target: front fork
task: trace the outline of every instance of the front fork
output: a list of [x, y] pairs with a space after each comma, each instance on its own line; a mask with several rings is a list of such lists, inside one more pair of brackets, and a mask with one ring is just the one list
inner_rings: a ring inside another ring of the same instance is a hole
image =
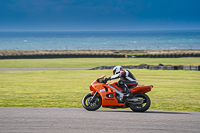
[[96, 91], [92, 98], [90, 99], [90, 103], [93, 103], [95, 100], [97, 96], [98, 92]]

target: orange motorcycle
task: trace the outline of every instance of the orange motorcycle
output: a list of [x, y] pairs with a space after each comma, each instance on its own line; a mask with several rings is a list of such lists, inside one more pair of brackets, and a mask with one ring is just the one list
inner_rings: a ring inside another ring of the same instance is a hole
[[98, 109], [102, 106], [102, 107], [111, 108], [126, 108], [130, 107], [131, 110], [135, 112], [143, 112], [149, 109], [151, 103], [150, 99], [145, 93], [149, 92], [154, 87], [151, 85], [138, 85], [135, 87], [130, 89], [130, 90], [133, 95], [133, 97], [132, 98], [128, 98], [124, 97], [125, 92], [124, 91], [121, 87], [118, 86], [118, 82], [111, 82], [107, 84], [106, 83], [103, 79], [107, 76], [105, 75], [104, 75], [97, 79], [98, 80], [93, 81], [89, 87], [92, 92], [85, 95], [83, 99], [82, 100], [82, 104], [85, 109], [89, 111], [94, 111]]

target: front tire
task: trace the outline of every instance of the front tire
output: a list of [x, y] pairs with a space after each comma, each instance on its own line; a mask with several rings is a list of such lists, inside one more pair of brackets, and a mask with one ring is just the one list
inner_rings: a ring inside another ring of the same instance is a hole
[[132, 103], [129, 105], [132, 111], [137, 112], [144, 112], [149, 109], [149, 108], [151, 104], [150, 98], [145, 94], [141, 93], [137, 93], [139, 94], [136, 94], [132, 97], [137, 97], [143, 99], [143, 103], [141, 104], [136, 104]]
[[90, 102], [91, 98], [92, 100], [93, 94], [92, 96], [89, 92], [87, 95], [86, 94], [82, 100], [82, 104], [85, 109], [89, 111], [94, 111], [100, 108], [102, 104], [102, 100], [100, 96], [97, 96], [95, 100], [93, 101], [95, 102]]

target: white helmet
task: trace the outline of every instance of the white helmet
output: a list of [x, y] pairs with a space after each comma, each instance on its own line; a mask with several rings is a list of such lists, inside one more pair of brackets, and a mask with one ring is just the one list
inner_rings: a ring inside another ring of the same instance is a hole
[[115, 75], [119, 73], [120, 73], [121, 69], [122, 70], [124, 69], [120, 66], [115, 66], [113, 69], [113, 74]]

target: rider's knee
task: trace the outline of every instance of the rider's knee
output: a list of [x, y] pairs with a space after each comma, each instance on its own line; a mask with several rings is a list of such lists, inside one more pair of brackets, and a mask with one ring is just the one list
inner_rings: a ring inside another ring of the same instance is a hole
[[125, 86], [125, 82], [121, 80], [118, 81], [118, 86], [123, 87]]

